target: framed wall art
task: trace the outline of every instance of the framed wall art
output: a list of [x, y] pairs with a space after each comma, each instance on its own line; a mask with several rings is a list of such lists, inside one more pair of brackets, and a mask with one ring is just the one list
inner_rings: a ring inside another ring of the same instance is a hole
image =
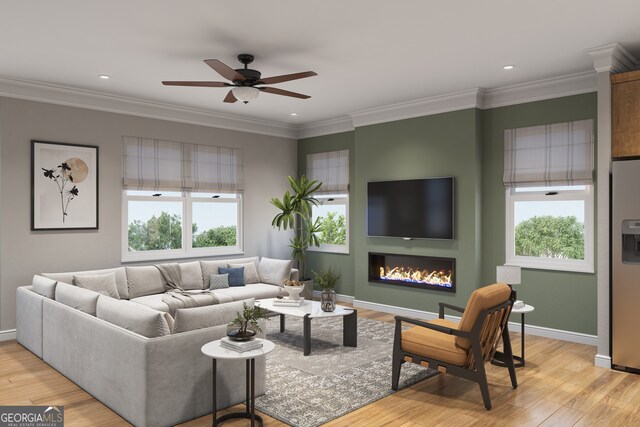
[[32, 193], [31, 226], [32, 230], [98, 229], [98, 147], [94, 146], [40, 141], [32, 140]]

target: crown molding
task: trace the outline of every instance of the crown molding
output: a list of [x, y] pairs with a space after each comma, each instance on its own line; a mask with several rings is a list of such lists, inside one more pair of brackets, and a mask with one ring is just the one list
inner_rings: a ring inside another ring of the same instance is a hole
[[255, 119], [250, 119], [193, 108], [177, 106], [129, 97], [108, 94], [36, 81], [0, 76], [0, 96], [102, 111], [171, 121], [224, 129], [293, 139], [297, 138], [297, 131], [294, 126]]
[[592, 71], [584, 72], [550, 78], [492, 89], [486, 89], [483, 103], [477, 107], [487, 109], [543, 100], [593, 92], [597, 91], [597, 74]]
[[620, 45], [617, 42], [612, 44], [596, 47], [586, 50], [586, 53], [592, 57], [594, 68], [598, 73], [603, 72], [616, 73], [634, 70], [638, 65], [638, 60]]
[[482, 97], [482, 89], [475, 88], [421, 99], [358, 111], [349, 114], [353, 122], [353, 126], [357, 127], [424, 116], [477, 107], [479, 99]]
[[351, 117], [346, 116], [327, 120], [299, 126], [297, 135], [298, 139], [307, 138], [351, 131], [355, 130]]

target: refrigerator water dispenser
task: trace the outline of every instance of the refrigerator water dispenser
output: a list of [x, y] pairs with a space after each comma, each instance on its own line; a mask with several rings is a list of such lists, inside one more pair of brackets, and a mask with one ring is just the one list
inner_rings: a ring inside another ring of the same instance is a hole
[[640, 264], [640, 220], [636, 219], [634, 220], [628, 219], [622, 221], [622, 263], [629, 263]]

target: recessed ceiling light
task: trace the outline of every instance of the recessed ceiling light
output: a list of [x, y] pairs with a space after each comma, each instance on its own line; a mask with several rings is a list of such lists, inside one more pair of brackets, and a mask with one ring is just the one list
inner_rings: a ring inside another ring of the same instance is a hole
[[102, 74], [100, 75], [99, 76], [100, 79], [104, 79], [105, 80], [110, 79], [110, 77], [111, 76]]
[[290, 113], [291, 116], [295, 116], [299, 115], [295, 112]]
[[503, 69], [506, 70], [511, 70], [515, 68], [515, 66], [513, 65], [507, 65], [503, 66]]

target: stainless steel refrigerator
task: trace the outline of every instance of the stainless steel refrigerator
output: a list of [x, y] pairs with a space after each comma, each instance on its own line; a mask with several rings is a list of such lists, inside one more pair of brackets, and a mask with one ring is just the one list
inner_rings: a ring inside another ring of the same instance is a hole
[[612, 193], [612, 259], [611, 314], [612, 362], [615, 368], [629, 371], [640, 372], [640, 160], [622, 160], [613, 162]]

